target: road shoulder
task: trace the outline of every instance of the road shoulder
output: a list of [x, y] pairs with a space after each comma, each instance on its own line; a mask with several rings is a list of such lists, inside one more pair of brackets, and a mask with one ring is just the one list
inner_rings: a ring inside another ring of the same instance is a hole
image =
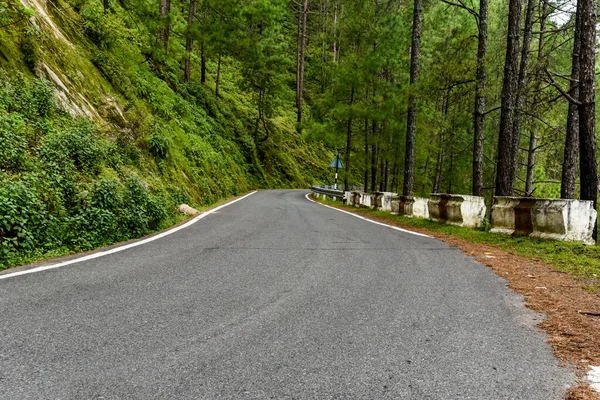
[[374, 221], [387, 224], [430, 236], [458, 248], [484, 265], [490, 268], [498, 275], [506, 279], [510, 288], [523, 296], [527, 307], [547, 317], [537, 327], [547, 334], [549, 343], [558, 359], [562, 362], [575, 368], [580, 383], [569, 391], [566, 398], [572, 400], [600, 399], [600, 395], [591, 388], [586, 378], [591, 366], [600, 366], [600, 294], [589, 290], [588, 282], [583, 278], [577, 278], [556, 270], [551, 266], [538, 260], [513, 254], [497, 246], [476, 243], [449, 235], [409, 225], [398, 221], [395, 216], [383, 217], [365, 209], [357, 209], [327, 202], [326, 205], [359, 215]]

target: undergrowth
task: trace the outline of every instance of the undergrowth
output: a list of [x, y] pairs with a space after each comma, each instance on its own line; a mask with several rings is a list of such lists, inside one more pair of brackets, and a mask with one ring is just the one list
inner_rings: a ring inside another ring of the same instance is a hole
[[[167, 53], [156, 49], [156, 28], [148, 17], [159, 9], [151, 2], [137, 4], [135, 10], [121, 2], [111, 2], [112, 12], [104, 12], [101, 2], [94, 0], [56, 0], [45, 3], [45, 9], [59, 31], [29, 18], [39, 12], [22, 7], [18, 0], [7, 0], [6, 5], [0, 6], [0, 23], [11, 27], [0, 31], [0, 269], [48, 257], [73, 253], [141, 236], [180, 221], [176, 207], [183, 203], [200, 208], [256, 188], [306, 187], [326, 174], [331, 153], [319, 143], [306, 143], [296, 129], [293, 106], [273, 110], [268, 141], [255, 135], [256, 98], [241, 85], [244, 69], [234, 58], [223, 57], [220, 97], [213, 91], [216, 66], [214, 56], [208, 63], [208, 84], [199, 84], [199, 55], [193, 54], [194, 79], [185, 84], [182, 74], [183, 46], [174, 39]], [[293, 105], [294, 94], [285, 81], [281, 86], [281, 97]]]

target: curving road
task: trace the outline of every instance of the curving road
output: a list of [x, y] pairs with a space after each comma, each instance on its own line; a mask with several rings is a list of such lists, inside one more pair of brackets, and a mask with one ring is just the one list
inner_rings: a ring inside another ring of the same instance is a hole
[[19, 268], [0, 275], [0, 373], [0, 399], [472, 399], [561, 399], [567, 386], [575, 382], [572, 371], [559, 367], [543, 337], [534, 326], [537, 316], [524, 308], [519, 297], [506, 288], [505, 281], [455, 248], [435, 240], [379, 226], [308, 201], [304, 191], [261, 191], [166, 237], [124, 251], [54, 269], [11, 277]]

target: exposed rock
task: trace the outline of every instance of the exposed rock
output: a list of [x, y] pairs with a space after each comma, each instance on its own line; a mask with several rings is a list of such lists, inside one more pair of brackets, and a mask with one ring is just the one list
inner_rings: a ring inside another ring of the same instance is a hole
[[185, 204], [181, 204], [178, 208], [178, 210], [181, 214], [186, 215], [192, 216], [200, 214], [200, 211], [197, 210]]
[[119, 106], [115, 98], [107, 94], [108, 95], [103, 96], [100, 111], [103, 117], [108, 120], [113, 121], [121, 127], [126, 127], [127, 123], [127, 120], [122, 110]]
[[38, 21], [42, 23], [41, 25], [46, 25], [52, 33], [56, 38], [61, 40], [70, 47], [74, 47], [73, 45], [66, 37], [54, 22], [48, 14], [46, 10], [46, 1], [40, 0], [20, 0], [22, 5], [35, 11], [35, 15], [32, 19], [32, 23]]
[[45, 78], [53, 84], [55, 97], [57, 104], [74, 117], [86, 117], [97, 121], [101, 121], [101, 118], [94, 107], [80, 94], [74, 95], [69, 89], [67, 85], [73, 86], [69, 80], [63, 76], [62, 79], [45, 63], [42, 62], [38, 70], [38, 75]]

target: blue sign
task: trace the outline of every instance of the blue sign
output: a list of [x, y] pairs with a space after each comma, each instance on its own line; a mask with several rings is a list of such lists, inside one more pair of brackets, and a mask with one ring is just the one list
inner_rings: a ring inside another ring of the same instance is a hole
[[337, 154], [331, 163], [329, 167], [331, 168], [342, 169], [344, 168], [343, 165], [341, 158], [339, 155], [340, 154]]

